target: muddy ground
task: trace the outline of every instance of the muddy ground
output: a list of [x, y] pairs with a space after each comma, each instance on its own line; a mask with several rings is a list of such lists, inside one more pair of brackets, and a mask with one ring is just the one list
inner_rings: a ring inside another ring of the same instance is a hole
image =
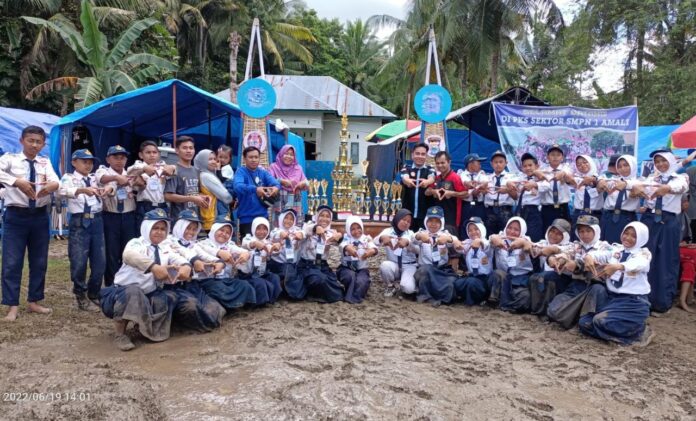
[[539, 321], [536, 317], [512, 315], [482, 307], [446, 306], [437, 307], [384, 297], [376, 270], [368, 300], [362, 305], [281, 302], [278, 306], [257, 310], [246, 310], [227, 316], [223, 328], [206, 335], [177, 330], [168, 342], [153, 344], [136, 335], [137, 349], [126, 354], [113, 348], [111, 323], [99, 313], [81, 313], [72, 306], [67, 262], [60, 258], [63, 245], [54, 244], [47, 282], [47, 304], [55, 310], [49, 317], [23, 313], [17, 322], [0, 324], [0, 419], [183, 420], [250, 419], [409, 419], [458, 420], [463, 419], [534, 420], [614, 419], [619, 420], [696, 419], [696, 317], [676, 309], [649, 322], [658, 334], [652, 344], [642, 349], [609, 345]]

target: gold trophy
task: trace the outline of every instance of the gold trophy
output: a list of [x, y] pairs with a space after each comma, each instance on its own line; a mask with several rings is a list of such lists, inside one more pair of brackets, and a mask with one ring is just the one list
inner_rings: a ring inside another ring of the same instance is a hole
[[314, 193], [313, 208], [315, 214], [320, 203], [320, 195], [319, 197], [320, 181], [317, 179], [313, 179], [312, 182], [314, 190]]
[[391, 186], [388, 182], [384, 182], [382, 187], [383, 189], [383, 197], [382, 201], [384, 206], [384, 215], [381, 220], [386, 221], [390, 220], [389, 219], [389, 191]]
[[396, 202], [398, 195], [397, 197], [398, 191], [398, 187], [400, 184], [396, 182], [393, 182], [391, 188], [392, 192], [390, 204], [390, 211], [393, 220], [393, 218], [398, 208], [397, 207], [397, 202]]
[[313, 179], [308, 179], [308, 213], [310, 216], [314, 214], [313, 206], [314, 204], [314, 190]]
[[[358, 192], [358, 198], [361, 198], [362, 205], [358, 210], [361, 216], [368, 215], [369, 220], [369, 203], [367, 203], [367, 199], [369, 195], [368, 184], [368, 178], [364, 177], [360, 179], [360, 189]], [[367, 205], [366, 207], [363, 205]]]
[[373, 183], [374, 191], [375, 191], [375, 195], [373, 199], [375, 206], [375, 215], [374, 219], [378, 221], [381, 220], [381, 199], [380, 194], [382, 183], [381, 181], [377, 180], [376, 179]]
[[323, 194], [321, 196], [321, 204], [324, 205], [328, 205], [328, 198], [327, 194], [328, 184], [329, 184], [327, 180], [321, 180], [320, 184], [323, 190]]

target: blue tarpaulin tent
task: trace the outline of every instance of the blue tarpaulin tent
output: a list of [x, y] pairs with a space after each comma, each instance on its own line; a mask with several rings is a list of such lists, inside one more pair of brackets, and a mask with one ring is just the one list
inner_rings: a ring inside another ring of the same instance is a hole
[[[649, 154], [656, 149], [667, 147], [671, 133], [679, 127], [679, 125], [667, 125], [663, 126], [641, 126], [638, 130], [638, 148], [637, 159], [639, 163], [650, 159]], [[685, 156], [686, 150], [675, 149], [674, 153], [679, 156]]]
[[[32, 125], [40, 127], [48, 134], [60, 118], [60, 117], [50, 114], [28, 111], [19, 109], [0, 107], [0, 147], [4, 153], [17, 153], [21, 151], [19, 140], [23, 129], [28, 126]], [[43, 156], [49, 156], [50, 152], [49, 141], [46, 146], [39, 154]]]
[[[182, 81], [172, 79], [111, 97], [61, 118], [50, 132], [50, 159], [59, 173], [69, 170], [73, 128], [81, 126], [88, 129], [93, 142], [95, 155], [103, 159], [109, 146], [120, 144], [134, 153], [144, 139], [159, 139], [170, 143], [176, 126], [176, 135], [189, 134], [195, 138], [197, 151], [204, 148], [215, 148], [221, 144], [229, 144], [235, 152], [241, 135], [241, 113], [238, 106]], [[287, 141], [296, 148], [298, 161], [304, 168], [304, 140], [291, 132]], [[271, 126], [271, 143], [274, 150], [278, 150], [285, 142], [285, 137]]]

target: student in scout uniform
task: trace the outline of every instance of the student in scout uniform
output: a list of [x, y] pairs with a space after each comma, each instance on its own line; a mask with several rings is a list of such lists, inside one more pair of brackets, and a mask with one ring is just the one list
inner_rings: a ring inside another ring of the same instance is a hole
[[656, 173], [645, 181], [652, 186], [638, 185], [633, 189], [637, 195], [645, 199], [646, 210], [641, 220], [648, 228], [650, 233], [648, 248], [652, 254], [651, 264], [648, 278], [651, 286], [650, 299], [653, 311], [660, 312], [665, 312], [669, 310], [677, 293], [677, 289], [679, 270], [679, 245], [681, 237], [681, 230], [679, 219], [682, 203], [682, 195], [688, 192], [688, 180], [685, 174], [675, 174], [679, 166], [675, 157], [669, 150], [659, 150], [652, 153]]
[[528, 286], [530, 276], [533, 270], [533, 264], [531, 256], [531, 243], [526, 235], [527, 226], [524, 220], [519, 217], [512, 217], [508, 222], [504, 230], [499, 234], [490, 236], [490, 244], [495, 250], [495, 269], [489, 278], [490, 297], [489, 301], [493, 303], [498, 302], [501, 310], [517, 313], [524, 313], [529, 311], [531, 298]]
[[[575, 162], [576, 172], [573, 177], [571, 185], [575, 187], [574, 202], [574, 209], [572, 217], [572, 221], [573, 227], [579, 215], [589, 214], [599, 219], [602, 217], [602, 212], [604, 199], [597, 188], [599, 175], [595, 161], [588, 155], [577, 155]], [[573, 234], [572, 239], [576, 240]]]
[[[67, 198], [68, 212], [70, 214], [68, 252], [70, 263], [71, 279], [78, 309], [88, 311], [99, 311], [99, 298], [105, 267], [105, 261], [104, 230], [102, 216], [102, 197], [113, 193], [113, 187], [109, 186], [99, 190], [95, 175], [91, 172], [95, 164], [99, 162], [88, 149], [79, 149], [72, 154], [72, 164], [74, 172], [66, 174], [61, 179], [59, 192], [60, 196]], [[90, 275], [86, 284], [85, 282], [88, 260], [90, 268]]]
[[127, 171], [129, 177], [133, 177], [133, 187], [137, 191], [136, 202], [136, 219], [135, 224], [137, 233], [145, 214], [151, 210], [159, 208], [168, 211], [168, 205], [165, 201], [164, 194], [164, 188], [166, 180], [170, 177], [175, 174], [177, 168], [173, 165], [167, 165], [160, 158], [160, 152], [156, 143], [150, 139], [141, 143], [139, 150], [139, 158]]
[[639, 207], [640, 199], [631, 191], [636, 181], [637, 166], [635, 158], [630, 155], [621, 155], [616, 161], [616, 174], [609, 177], [602, 177], [598, 183], [598, 190], [604, 198], [603, 212], [601, 217], [602, 239], [611, 244], [620, 242], [620, 234], [625, 226], [629, 223], [636, 220], [636, 212]]
[[[481, 168], [481, 162], [487, 160], [474, 153], [465, 156], [463, 160], [464, 170], [460, 172], [462, 182], [467, 190], [467, 192], [463, 200], [462, 216], [462, 220], [468, 221], [471, 217], [478, 217], [485, 221], [486, 216], [486, 212], [484, 204], [484, 197], [488, 190], [489, 179], [485, 173]], [[461, 226], [459, 234], [461, 239], [466, 239], [466, 232]]]
[[171, 204], [170, 212], [172, 219], [177, 219], [180, 212], [186, 209], [194, 210], [199, 213], [201, 208], [208, 209], [211, 205], [207, 196], [201, 194], [199, 183], [200, 172], [191, 164], [195, 154], [195, 143], [192, 137], [186, 136], [181, 136], [176, 139], [175, 148], [177, 155], [179, 159], [176, 165], [176, 173], [167, 180], [164, 191], [165, 200]]
[[123, 256], [123, 265], [116, 274], [114, 284], [101, 290], [101, 309], [105, 316], [114, 320], [115, 334], [115, 344], [121, 351], [127, 351], [136, 347], [126, 333], [128, 323], [132, 322], [143, 336], [152, 341], [159, 342], [169, 338], [174, 305], [172, 298], [161, 288], [162, 283], [170, 281], [171, 277], [168, 268], [172, 267], [172, 275], [177, 279], [187, 279], [191, 273], [191, 266], [185, 258], [173, 251], [166, 240], [169, 232], [169, 222], [166, 212], [159, 208], [146, 213], [140, 229], [141, 236], [130, 241], [125, 248]]
[[402, 198], [403, 208], [410, 210], [413, 216], [412, 228], [419, 229], [423, 227], [423, 222], [430, 200], [426, 195], [426, 189], [435, 182], [435, 172], [430, 166], [426, 164], [429, 148], [427, 144], [423, 143], [416, 144], [412, 151], [412, 158], [413, 162], [411, 166], [404, 166], [400, 172], [401, 180], [403, 187]]
[[536, 242], [542, 239], [544, 234], [542, 215], [540, 211], [541, 199], [541, 194], [545, 189], [549, 187], [547, 183], [541, 183], [535, 175], [538, 169], [538, 159], [529, 153], [524, 153], [521, 158], [521, 167], [523, 173], [519, 175], [517, 180], [508, 182], [508, 193], [512, 199], [516, 201], [516, 215], [525, 220], [528, 228], [527, 233], [532, 242]]
[[590, 215], [581, 215], [576, 222], [576, 235], [579, 240], [573, 243], [574, 247], [571, 251], [550, 256], [547, 259], [549, 266], [560, 272], [572, 273], [572, 281], [563, 292], [556, 295], [548, 305], [547, 316], [552, 320], [559, 323], [564, 329], [569, 329], [576, 324], [579, 318], [589, 313], [594, 313], [603, 306], [606, 299], [606, 289], [603, 281], [595, 276], [585, 265], [585, 256], [591, 252], [600, 252], [611, 248], [609, 244], [601, 240], [601, 230], [598, 219]]
[[416, 233], [413, 238], [413, 245], [419, 248], [418, 268], [414, 275], [418, 288], [417, 302], [424, 302], [429, 301], [434, 308], [442, 303], [450, 303], [455, 298], [454, 289], [454, 283], [457, 279], [457, 275], [449, 264], [449, 249], [460, 246], [458, 239], [446, 230], [443, 209], [437, 206], [428, 209], [425, 221], [426, 228]]
[[108, 149], [106, 160], [109, 166], [101, 166], [95, 173], [97, 183], [101, 186], [110, 187], [113, 193], [103, 196], [103, 209], [102, 214], [104, 229], [104, 236], [106, 256], [106, 265], [104, 275], [104, 285], [109, 286], [113, 284], [115, 274], [122, 264], [122, 253], [127, 243], [137, 236], [135, 210], [136, 206], [130, 182], [125, 167], [129, 153], [119, 144]]
[[206, 294], [200, 284], [199, 280], [208, 278], [224, 271], [225, 265], [222, 260], [203, 251], [197, 244], [197, 238], [202, 228], [202, 223], [196, 211], [186, 210], [179, 214], [179, 218], [174, 225], [171, 236], [167, 241], [171, 242], [171, 248], [186, 259], [192, 265], [193, 275], [191, 279], [184, 280], [163, 286], [165, 290], [172, 298], [174, 303], [174, 321], [188, 328], [202, 332], [208, 332], [220, 326], [226, 311], [216, 300]]
[[4, 321], [14, 321], [18, 315], [19, 297], [25, 253], [28, 252], [29, 269], [28, 300], [27, 311], [46, 315], [52, 310], [39, 304], [44, 298], [44, 287], [50, 234], [48, 208], [51, 201], [51, 194], [59, 189], [59, 180], [48, 159], [37, 155], [45, 145], [45, 133], [42, 128], [35, 126], [28, 126], [23, 129], [20, 140], [23, 152], [15, 154], [6, 154], [0, 157], [0, 182], [5, 186], [4, 193], [5, 210], [3, 214], [2, 255], [2, 304], [10, 307]]
[[571, 273], [558, 271], [549, 265], [548, 257], [562, 253], [568, 254], [573, 252], [574, 247], [570, 242], [571, 223], [563, 219], [556, 219], [547, 230], [544, 240], [532, 244], [532, 256], [540, 259], [541, 272], [533, 274], [530, 278], [530, 286], [531, 300], [530, 313], [542, 317], [546, 317], [549, 302], [558, 294], [564, 292], [567, 286], [572, 282]]
[[356, 216], [349, 216], [346, 221], [345, 227], [346, 231], [343, 240], [339, 246], [339, 250], [342, 257], [341, 264], [337, 270], [337, 277], [346, 290], [344, 300], [349, 303], [358, 304], [362, 302], [366, 296], [370, 286], [370, 274], [368, 268], [367, 258], [377, 255], [378, 250], [371, 237], [363, 233], [363, 224], [361, 219]]
[[615, 245], [610, 249], [589, 253], [586, 259], [586, 267], [604, 266], [596, 269], [601, 277], [606, 279], [608, 301], [594, 313], [588, 313], [579, 320], [579, 329], [584, 334], [608, 341], [626, 345], [638, 342], [643, 346], [648, 345], [654, 335], [646, 322], [650, 314], [650, 302], [648, 298], [651, 289], [647, 274], [650, 269], [651, 253], [645, 246], [649, 238], [649, 232], [647, 226], [640, 222], [631, 222], [624, 229], [621, 235], [621, 245]]
[[266, 218], [260, 217], [256, 217], [252, 222], [251, 233], [246, 235], [242, 241], [242, 247], [250, 251], [251, 257], [248, 264], [240, 267], [239, 278], [247, 281], [254, 287], [256, 295], [256, 306], [262, 306], [268, 304], [275, 304], [282, 291], [280, 277], [276, 274], [268, 270], [268, 262], [273, 254], [280, 253], [281, 249], [280, 243], [273, 244], [269, 238], [270, 228], [270, 223]]
[[207, 295], [215, 299], [228, 311], [242, 307], [246, 304], [256, 305], [255, 288], [248, 282], [235, 276], [235, 271], [248, 264], [251, 254], [246, 250], [238, 246], [232, 241], [233, 227], [229, 217], [219, 215], [208, 234], [208, 238], [198, 242], [197, 246], [202, 252], [220, 259], [225, 265], [224, 270], [204, 279], [200, 279], [199, 283]]
[[489, 290], [489, 277], [493, 270], [493, 251], [487, 238], [487, 230], [480, 218], [474, 217], [469, 220], [464, 228], [467, 230], [468, 239], [461, 243], [457, 251], [464, 254], [466, 263], [467, 271], [464, 277], [459, 278], [454, 282], [455, 293], [457, 297], [463, 301], [465, 305], [477, 305], [483, 303], [488, 298]]
[[414, 232], [410, 229], [413, 220], [411, 210], [401, 208], [396, 213], [391, 222], [392, 226], [383, 230], [375, 240], [385, 248], [386, 259], [381, 262], [379, 267], [381, 278], [385, 285], [384, 297], [391, 297], [400, 290], [404, 290], [408, 295], [416, 292], [416, 284], [413, 276], [417, 268], [417, 248], [412, 245]]
[[502, 231], [508, 221], [513, 215], [513, 210], [514, 200], [508, 193], [508, 182], [516, 178], [505, 170], [507, 163], [506, 154], [500, 150], [496, 150], [491, 156], [491, 165], [494, 171], [490, 174], [488, 187], [484, 201], [486, 212], [485, 224], [488, 231], [493, 233]]
[[344, 236], [339, 232], [330, 228], [333, 215], [331, 208], [325, 205], [320, 205], [312, 221], [305, 223], [303, 229], [305, 238], [300, 244], [299, 255], [300, 259], [297, 266], [297, 274], [295, 279], [286, 284], [286, 290], [290, 298], [298, 300], [307, 299], [318, 302], [331, 303], [342, 300], [344, 296], [343, 286], [338, 281], [336, 275], [327, 262], [328, 257], [332, 246], [338, 246]]
[[535, 172], [536, 177], [546, 186], [541, 194], [542, 214], [542, 219], [543, 223], [542, 232], [545, 232], [555, 219], [561, 218], [570, 222], [571, 220], [569, 209], [569, 204], [571, 197], [570, 186], [573, 181], [573, 175], [568, 165], [564, 163], [565, 157], [563, 149], [557, 144], [553, 144], [547, 151], [547, 160], [548, 164]]
[[435, 178], [435, 183], [426, 190], [426, 194], [432, 198], [432, 203], [441, 207], [444, 211], [446, 226], [451, 228], [454, 232], [458, 232], [460, 224], [462, 199], [466, 194], [466, 190], [460, 178], [451, 168], [451, 156], [445, 151], [440, 151], [435, 156], [435, 166], [438, 173]]
[[279, 226], [272, 231], [270, 236], [272, 242], [280, 244], [280, 252], [271, 255], [271, 259], [268, 262], [268, 270], [280, 277], [284, 290], [287, 290], [286, 284], [291, 280], [296, 278], [297, 269], [297, 265], [299, 258], [299, 245], [305, 236], [302, 228], [297, 226], [297, 215], [294, 209], [287, 208], [279, 214], [278, 218]]

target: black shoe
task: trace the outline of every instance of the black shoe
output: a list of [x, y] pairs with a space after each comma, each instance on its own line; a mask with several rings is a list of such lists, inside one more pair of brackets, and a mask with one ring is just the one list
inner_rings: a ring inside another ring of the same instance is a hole
[[88, 297], [89, 301], [95, 305], [96, 306], [100, 308], [101, 308], [100, 299], [99, 297]]
[[91, 301], [84, 296], [76, 296], [76, 305], [79, 310], [84, 311], [99, 311], [99, 307], [95, 306]]

